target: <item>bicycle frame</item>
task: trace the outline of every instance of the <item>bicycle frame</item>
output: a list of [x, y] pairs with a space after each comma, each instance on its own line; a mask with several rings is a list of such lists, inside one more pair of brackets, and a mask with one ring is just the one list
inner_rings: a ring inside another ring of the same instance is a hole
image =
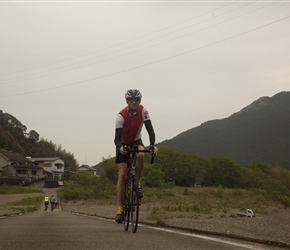
[[[124, 202], [123, 206], [124, 210], [124, 218], [125, 216], [124, 225], [124, 230], [127, 231], [129, 227], [129, 224], [131, 224], [131, 228], [133, 233], [136, 233], [138, 225], [139, 211], [140, 200], [139, 196], [138, 181], [136, 174], [136, 160], [137, 162], [136, 156], [138, 152], [149, 152], [151, 151], [147, 149], [141, 150], [139, 150], [137, 146], [132, 147], [134, 148], [128, 148], [129, 156], [129, 160], [127, 172], [127, 178], [125, 184]], [[152, 153], [151, 164], [154, 162], [154, 156]]]

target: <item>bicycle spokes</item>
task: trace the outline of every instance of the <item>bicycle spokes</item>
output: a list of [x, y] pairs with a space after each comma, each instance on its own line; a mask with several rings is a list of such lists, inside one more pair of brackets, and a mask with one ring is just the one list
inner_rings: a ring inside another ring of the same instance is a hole
[[138, 189], [136, 188], [135, 181], [132, 183], [131, 184], [130, 202], [130, 216], [131, 228], [133, 233], [136, 233], [138, 225], [139, 211], [139, 202]]

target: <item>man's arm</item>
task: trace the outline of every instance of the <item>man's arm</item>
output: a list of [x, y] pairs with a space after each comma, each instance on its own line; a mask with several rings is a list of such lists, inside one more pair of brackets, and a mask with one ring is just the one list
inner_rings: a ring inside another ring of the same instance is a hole
[[121, 141], [122, 132], [123, 128], [124, 120], [123, 116], [119, 113], [116, 118], [115, 125], [115, 135], [114, 142], [116, 147], [119, 148], [122, 146]]
[[147, 131], [149, 135], [149, 137], [150, 145], [154, 146], [155, 144], [155, 133], [152, 125], [151, 120], [146, 120], [144, 123]]
[[117, 148], [120, 148], [122, 146], [121, 142], [122, 128], [116, 128], [115, 131], [115, 137], [114, 142]]

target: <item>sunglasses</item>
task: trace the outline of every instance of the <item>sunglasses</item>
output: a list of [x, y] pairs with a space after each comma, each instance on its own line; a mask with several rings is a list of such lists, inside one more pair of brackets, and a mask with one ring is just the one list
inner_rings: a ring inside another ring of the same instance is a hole
[[140, 102], [141, 99], [139, 98], [128, 98], [127, 100], [130, 102]]

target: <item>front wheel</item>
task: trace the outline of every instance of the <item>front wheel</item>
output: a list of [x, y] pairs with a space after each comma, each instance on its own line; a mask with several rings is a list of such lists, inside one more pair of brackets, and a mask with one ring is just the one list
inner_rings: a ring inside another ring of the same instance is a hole
[[125, 184], [125, 191], [123, 205], [124, 220], [123, 224], [124, 222], [124, 230], [127, 231], [129, 227], [130, 215], [129, 197], [129, 191], [130, 193], [129, 186], [130, 185], [127, 180]]
[[138, 225], [139, 211], [139, 200], [138, 183], [137, 178], [136, 178], [131, 181], [131, 185], [130, 202], [130, 210], [131, 224], [132, 232], [135, 233], [136, 233]]

